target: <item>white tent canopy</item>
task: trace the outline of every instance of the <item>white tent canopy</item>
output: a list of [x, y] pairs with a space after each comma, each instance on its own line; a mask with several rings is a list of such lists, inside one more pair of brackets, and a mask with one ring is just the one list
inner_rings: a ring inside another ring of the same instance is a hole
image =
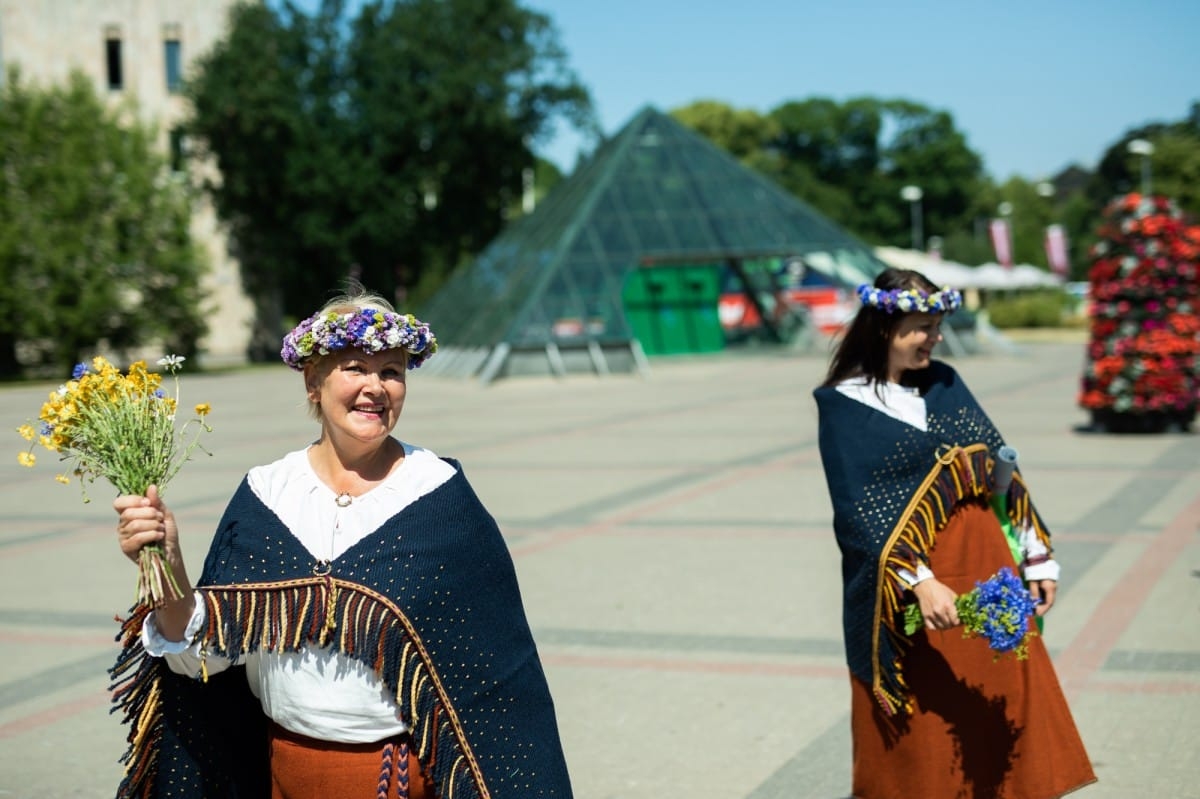
[[1010, 290], [1060, 286], [1064, 283], [1060, 277], [1030, 264], [1020, 264], [1008, 269], [996, 263], [988, 263], [974, 267], [934, 257], [922, 252], [892, 247], [877, 247], [875, 251], [877, 256], [892, 267], [919, 271], [935, 283], [961, 289]]

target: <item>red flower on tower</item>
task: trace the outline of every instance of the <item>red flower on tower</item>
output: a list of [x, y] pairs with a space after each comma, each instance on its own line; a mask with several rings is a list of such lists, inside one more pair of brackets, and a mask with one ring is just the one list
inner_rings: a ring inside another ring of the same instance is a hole
[[1147, 431], [1192, 425], [1200, 397], [1200, 226], [1188, 226], [1172, 202], [1162, 197], [1144, 197], [1133, 192], [1110, 203], [1099, 230], [1101, 239], [1092, 251], [1093, 264], [1089, 271], [1092, 295], [1090, 337], [1078, 403], [1092, 412], [1094, 424], [1110, 431], [1128, 430]]

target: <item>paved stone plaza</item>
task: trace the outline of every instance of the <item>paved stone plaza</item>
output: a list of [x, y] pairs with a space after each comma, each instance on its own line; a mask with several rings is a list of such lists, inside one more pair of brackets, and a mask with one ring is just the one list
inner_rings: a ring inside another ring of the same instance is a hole
[[[767, 353], [652, 360], [649, 375], [510, 379], [491, 386], [413, 372], [398, 436], [461, 460], [477, 492], [500, 522], [515, 558], [528, 612], [554, 694], [576, 794], [580, 799], [842, 799], [849, 794], [849, 691], [841, 648], [839, 562], [816, 444], [816, 415], [810, 392], [824, 370], [823, 354]], [[1101, 782], [1078, 793], [1087, 799], [1200, 798], [1196, 761], [1200, 743], [1200, 437], [1188, 434], [1114, 437], [1076, 432], [1087, 418], [1073, 403], [1083, 356], [1079, 343], [1027, 343], [1014, 352], [953, 361], [1021, 458], [1022, 469], [1054, 537], [1065, 577], [1044, 633]], [[124, 731], [108, 710], [106, 673], [116, 651], [114, 618], [132, 602], [136, 571], [116, 549], [110, 488], [93, 484], [91, 505], [81, 504], [78, 487], [55, 484], [53, 455], [43, 453], [32, 471], [17, 465], [17, 426], [35, 415], [51, 384], [0, 388], [0, 415], [12, 452], [0, 462], [0, 662], [0, 798], [110, 797], [119, 778]], [[247, 468], [303, 446], [317, 428], [304, 412], [301, 378], [282, 366], [183, 378], [183, 404], [212, 403], [211, 455], [188, 464], [166, 495], [178, 515], [194, 575], [223, 505]]]

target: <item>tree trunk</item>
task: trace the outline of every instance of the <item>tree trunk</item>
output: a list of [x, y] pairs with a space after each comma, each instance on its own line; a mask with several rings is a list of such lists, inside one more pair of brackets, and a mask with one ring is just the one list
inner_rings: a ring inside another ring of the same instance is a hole
[[247, 356], [251, 362], [268, 362], [276, 360], [280, 357], [281, 342], [284, 334], [283, 325], [283, 297], [281, 289], [277, 288], [259, 290], [253, 297], [256, 311]]

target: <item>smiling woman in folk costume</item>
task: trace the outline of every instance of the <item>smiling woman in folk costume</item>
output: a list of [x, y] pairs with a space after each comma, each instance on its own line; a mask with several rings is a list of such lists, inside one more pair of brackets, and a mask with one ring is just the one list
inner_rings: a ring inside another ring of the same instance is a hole
[[310, 409], [321, 426], [316, 442], [248, 472], [225, 509], [194, 592], [186, 576], [175, 518], [152, 486], [145, 496], [122, 496], [115, 501], [121, 550], [132, 559], [145, 544], [161, 542], [185, 596], [152, 611], [141, 608], [124, 623], [124, 650], [113, 671], [115, 700], [131, 726], [127, 770], [119, 796], [315, 799], [322, 797], [570, 798], [571, 791], [548, 687], [522, 606], [511, 558], [496, 524], [470, 487], [459, 463], [391, 436], [406, 397], [406, 377], [437, 350], [433, 332], [413, 316], [398, 314], [380, 297], [359, 293], [334, 300], [286, 336], [281, 354], [286, 364], [302, 373]]
[[[1006, 566], [1019, 571], [1035, 599], [1039, 618], [1053, 605], [1060, 567], [1052, 558], [1049, 533], [1033, 505], [1021, 473], [1015, 473], [998, 513], [990, 500], [997, 454], [1005, 441], [952, 367], [931, 358], [944, 318], [962, 304], [959, 292], [936, 286], [918, 272], [889, 269], [859, 291], [862, 306], [835, 351], [826, 380], [814, 393], [819, 413], [819, 447], [834, 511], [834, 529], [842, 555], [844, 636], [852, 693], [853, 796], [859, 799], [970, 797], [981, 799], [1051, 799], [1093, 782], [1095, 777], [1041, 638], [1030, 639], [1027, 659], [1000, 658], [981, 640], [964, 638], [954, 599]], [[905, 635], [904, 606], [918, 604], [925, 627]], [[1012, 535], [1001, 526], [1002, 511]]]

